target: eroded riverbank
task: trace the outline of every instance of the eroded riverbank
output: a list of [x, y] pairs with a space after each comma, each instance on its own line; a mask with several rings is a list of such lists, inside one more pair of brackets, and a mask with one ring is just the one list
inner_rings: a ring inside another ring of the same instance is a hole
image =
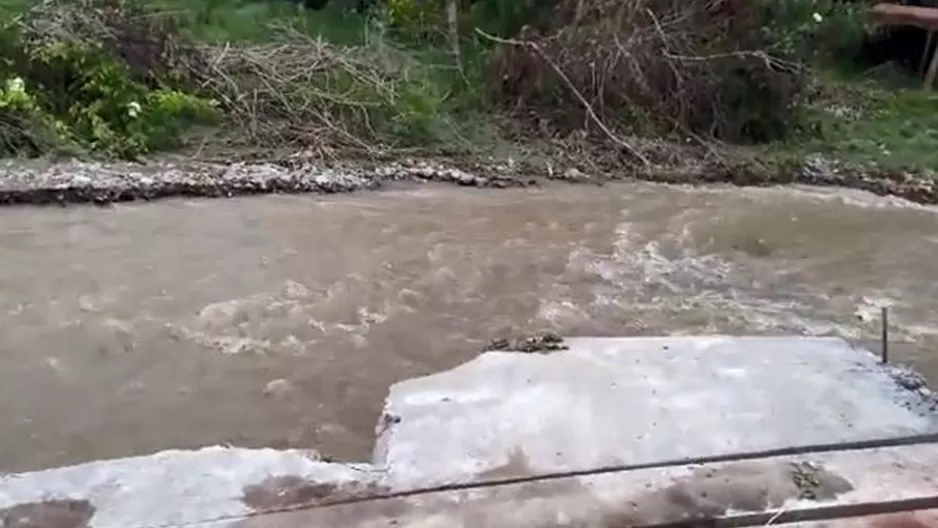
[[58, 205], [92, 203], [100, 205], [171, 198], [216, 198], [276, 194], [328, 194], [384, 189], [397, 182], [420, 183], [447, 183], [465, 187], [502, 189], [536, 187], [552, 182], [601, 184], [623, 181], [702, 185], [727, 184], [744, 187], [805, 184], [820, 187], [834, 187], [865, 191], [880, 196], [894, 196], [922, 204], [938, 204], [938, 176], [931, 172], [913, 172], [851, 166], [821, 157], [809, 157], [795, 164], [743, 156], [733, 161], [723, 159], [707, 160], [690, 151], [685, 156], [679, 151], [669, 156], [678, 158], [645, 167], [625, 166], [609, 159], [600, 164], [589, 163], [585, 170], [571, 162], [534, 155], [520, 158], [414, 159], [390, 163], [351, 161], [324, 162], [297, 156], [258, 161], [185, 161], [156, 160], [146, 163], [93, 163], [74, 160], [65, 162], [7, 160], [0, 163], [0, 205]]
[[26, 470], [100, 458], [216, 443], [316, 447], [326, 455], [361, 460], [372, 447], [374, 424], [390, 382], [449, 368], [475, 355], [492, 337], [547, 329], [568, 335], [599, 336], [699, 333], [839, 335], [853, 340], [876, 339], [880, 304], [891, 305], [896, 358], [913, 364], [933, 381], [938, 380], [938, 330], [930, 319], [938, 307], [938, 288], [932, 263], [938, 258], [938, 214], [934, 209], [862, 193], [791, 188], [684, 187], [639, 183], [533, 189], [479, 190], [440, 186], [351, 195], [236, 198], [229, 200], [174, 200], [100, 208], [0, 208], [0, 336], [0, 471]]

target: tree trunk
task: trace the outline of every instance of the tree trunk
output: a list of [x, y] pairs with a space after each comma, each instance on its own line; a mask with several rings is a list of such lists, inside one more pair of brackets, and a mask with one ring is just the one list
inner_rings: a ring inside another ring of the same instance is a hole
[[447, 4], [446, 8], [447, 14], [447, 20], [448, 32], [450, 43], [451, 52], [453, 56], [453, 61], [461, 73], [462, 71], [461, 52], [459, 39], [458, 8], [458, 0], [446, 0]]

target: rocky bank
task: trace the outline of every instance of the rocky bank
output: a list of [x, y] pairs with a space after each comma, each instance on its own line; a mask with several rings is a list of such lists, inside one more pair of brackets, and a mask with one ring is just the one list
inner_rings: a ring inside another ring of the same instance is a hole
[[8, 160], [0, 164], [0, 205], [47, 205], [77, 203], [100, 204], [177, 197], [200, 197], [215, 198], [262, 194], [337, 193], [379, 189], [393, 182], [436, 182], [484, 188], [500, 188], [534, 186], [550, 181], [599, 184], [612, 180], [634, 179], [679, 184], [728, 184], [746, 186], [801, 184], [845, 187], [868, 191], [878, 195], [892, 195], [925, 204], [938, 204], [938, 190], [935, 174], [853, 167], [820, 157], [809, 158], [796, 165], [712, 162], [657, 165], [643, 168], [589, 165], [592, 169], [506, 160], [405, 160], [386, 163], [332, 162], [310, 161], [296, 156], [264, 161], [207, 162], [193, 161], [155, 161], [144, 163], [107, 163], [72, 160], [55, 162]]

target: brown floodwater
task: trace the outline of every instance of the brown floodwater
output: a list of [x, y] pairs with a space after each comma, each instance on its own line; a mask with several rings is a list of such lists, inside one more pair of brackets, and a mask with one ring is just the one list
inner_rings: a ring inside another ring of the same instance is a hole
[[842, 191], [678, 187], [637, 183], [592, 187], [559, 186], [538, 190], [472, 190], [430, 186], [356, 195], [255, 197], [223, 200], [173, 200], [99, 208], [3, 208], [0, 217], [0, 473], [209, 444], [313, 447], [341, 459], [368, 459], [374, 428], [388, 386], [395, 381], [450, 368], [473, 357], [489, 340], [504, 335], [551, 329], [564, 335], [596, 336], [706, 333], [839, 335], [855, 341], [877, 338], [879, 306], [890, 305], [897, 359], [913, 364], [931, 380], [938, 380], [938, 323], [938, 210]]

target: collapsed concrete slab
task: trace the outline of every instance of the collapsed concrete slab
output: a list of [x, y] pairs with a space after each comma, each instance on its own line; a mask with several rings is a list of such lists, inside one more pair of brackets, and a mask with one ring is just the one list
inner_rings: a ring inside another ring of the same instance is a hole
[[390, 425], [379, 432], [374, 461], [393, 469], [392, 477], [403, 484], [464, 480], [482, 474], [530, 473], [621, 464], [638, 464], [811, 444], [843, 442], [938, 431], [938, 419], [926, 398], [897, 384], [894, 369], [884, 368], [874, 355], [835, 338], [769, 337], [663, 337], [641, 338], [567, 339], [569, 350], [548, 355], [490, 352], [447, 372], [399, 383], [391, 387], [382, 422]]
[[[70, 520], [75, 524], [62, 523], [66, 526], [83, 527], [76, 522], [80, 515], [91, 512], [87, 526], [106, 527], [182, 526], [215, 518], [238, 518], [261, 508], [271, 508], [290, 500], [299, 492], [311, 494], [316, 490], [301, 490], [301, 483], [329, 483], [320, 492], [325, 495], [333, 489], [371, 485], [378, 477], [369, 465], [332, 464], [319, 461], [316, 451], [259, 449], [245, 449], [216, 446], [191, 451], [171, 450], [152, 455], [93, 462], [74, 466], [0, 477], [0, 521], [2, 528], [43, 526], [35, 523], [49, 515]], [[57, 512], [64, 506], [61, 501], [71, 501], [66, 512]], [[50, 522], [49, 528], [59, 528]]]
[[[874, 483], [888, 482], [894, 494], [912, 490], [924, 497], [921, 484], [938, 463], [931, 445], [794, 457], [767, 454], [757, 461], [710, 463], [706, 472], [675, 460], [825, 443], [858, 441], [938, 432], [938, 421], [930, 393], [905, 372], [880, 365], [874, 355], [832, 338], [677, 337], [673, 338], [568, 339], [569, 350], [542, 355], [492, 351], [450, 371], [398, 383], [391, 388], [380, 423], [374, 458], [371, 464], [338, 464], [319, 461], [314, 452], [213, 447], [195, 451], [174, 451], [0, 477], [0, 528], [112, 528], [203, 526], [273, 527], [280, 526], [407, 526], [540, 526], [559, 520], [600, 527], [610, 515], [630, 515], [630, 525], [672, 520], [691, 514], [724, 515], [738, 510], [788, 508], [805, 501], [853, 501], [886, 495]], [[593, 476], [576, 476], [474, 489], [427, 489], [437, 486], [613, 465], [648, 465], [644, 468]], [[823, 496], [803, 497], [791, 468], [803, 463], [813, 472], [810, 482], [827, 482]], [[689, 478], [696, 484], [688, 507], [663, 504], [672, 495], [653, 495]], [[888, 479], [861, 473], [899, 464], [912, 472]], [[714, 488], [710, 477], [725, 475], [744, 484]], [[758, 497], [778, 495], [777, 500], [743, 500], [744, 489], [759, 489]], [[720, 508], [699, 497], [723, 497]], [[328, 506], [349, 499], [365, 502]]]

